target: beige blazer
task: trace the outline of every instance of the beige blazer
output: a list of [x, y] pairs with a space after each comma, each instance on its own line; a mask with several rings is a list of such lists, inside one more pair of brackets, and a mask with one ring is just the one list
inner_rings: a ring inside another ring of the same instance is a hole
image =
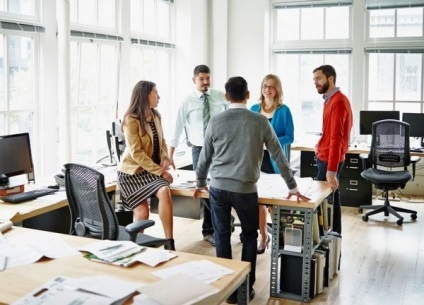
[[[152, 158], [153, 150], [153, 134], [150, 126], [146, 123], [146, 134], [142, 135], [141, 125], [139, 120], [131, 117], [127, 117], [123, 129], [126, 143], [126, 147], [119, 163], [118, 170], [127, 174], [133, 174], [141, 172], [143, 169], [151, 173], [161, 176], [164, 171], [160, 166], [153, 162]], [[162, 126], [159, 118], [155, 116], [154, 121], [158, 135], [160, 160], [169, 160], [167, 150], [167, 146], [163, 134]]]

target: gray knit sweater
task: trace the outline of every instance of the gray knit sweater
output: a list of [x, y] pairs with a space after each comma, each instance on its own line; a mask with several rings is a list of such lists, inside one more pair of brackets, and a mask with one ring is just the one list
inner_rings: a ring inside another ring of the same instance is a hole
[[[260, 175], [260, 169], [263, 156], [263, 144], [265, 144], [271, 156], [275, 161], [282, 177], [286, 183], [290, 192], [297, 192], [297, 185], [287, 160], [283, 152], [280, 144], [272, 127], [265, 116], [251, 111], [244, 108], [230, 108], [228, 110], [212, 117], [208, 124], [205, 136], [205, 142], [200, 155], [196, 172], [197, 176], [197, 187], [202, 188], [206, 186], [206, 180], [209, 169], [211, 178], [210, 185], [215, 188], [233, 192], [246, 193], [250, 193], [257, 192], [256, 184]], [[239, 104], [237, 107], [243, 106]]]

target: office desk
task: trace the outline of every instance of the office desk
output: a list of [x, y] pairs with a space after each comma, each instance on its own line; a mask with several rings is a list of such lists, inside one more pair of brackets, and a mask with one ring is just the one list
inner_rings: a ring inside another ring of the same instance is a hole
[[[150, 283], [160, 280], [150, 272], [195, 260], [207, 260], [231, 269], [235, 271], [233, 274], [226, 276], [210, 284], [220, 291], [216, 294], [211, 296], [196, 304], [219, 304], [225, 300], [237, 287], [243, 286], [246, 292], [246, 296], [247, 302], [242, 304], [248, 304], [247, 292], [250, 263], [239, 261], [186, 253], [177, 252], [178, 257], [158, 266], [153, 268], [143, 264], [137, 264], [131, 267], [126, 268], [93, 262], [86, 259], [81, 255], [77, 255], [58, 259], [48, 259], [44, 258], [38, 262], [28, 265], [14, 267], [0, 272], [0, 303], [4, 303], [8, 304], [24, 296], [28, 293], [42, 285], [46, 282], [57, 276], [66, 276], [75, 278], [102, 274], [130, 281], [143, 283]], [[96, 240], [92, 239], [68, 235], [59, 234], [59, 237], [71, 246], [75, 247], [95, 242]], [[14, 227], [4, 233], [6, 237], [25, 233], [32, 229]], [[45, 233], [48, 234], [56, 234], [58, 233]]]

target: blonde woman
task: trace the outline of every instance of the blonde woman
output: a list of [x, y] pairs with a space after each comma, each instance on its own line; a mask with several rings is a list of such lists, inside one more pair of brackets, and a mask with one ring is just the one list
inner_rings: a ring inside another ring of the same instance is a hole
[[[252, 106], [250, 110], [264, 115], [268, 119], [274, 130], [282, 147], [286, 158], [289, 154], [289, 144], [293, 143], [294, 137], [294, 126], [291, 112], [288, 106], [283, 103], [283, 91], [280, 79], [277, 75], [269, 74], [263, 78], [261, 85], [261, 94], [258, 103]], [[261, 237], [257, 249], [257, 254], [263, 254], [271, 239], [267, 233], [267, 220], [266, 205], [260, 205], [259, 208], [259, 228]], [[267, 173], [279, 173], [278, 168], [265, 146], [264, 150], [264, 154], [261, 167], [261, 171]]]

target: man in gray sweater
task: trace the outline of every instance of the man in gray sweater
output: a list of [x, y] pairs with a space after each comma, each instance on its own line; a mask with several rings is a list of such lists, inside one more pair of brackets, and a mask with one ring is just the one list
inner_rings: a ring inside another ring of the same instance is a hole
[[[299, 193], [296, 182], [279, 142], [272, 127], [264, 116], [246, 109], [246, 104], [249, 97], [247, 82], [241, 77], [231, 77], [225, 85], [226, 97], [231, 103], [228, 110], [214, 116], [209, 122], [205, 136], [205, 142], [199, 158], [197, 170], [197, 183], [194, 197], [196, 198], [201, 190], [208, 190], [212, 214], [212, 221], [215, 231], [216, 253], [218, 257], [228, 258], [232, 259], [231, 238], [231, 208], [235, 209], [241, 224], [243, 238], [242, 259], [251, 263], [249, 299], [253, 299], [255, 295], [253, 285], [255, 281], [257, 234], [259, 222], [258, 196], [256, 184], [259, 178], [264, 143], [277, 165], [280, 173], [288, 187], [289, 191], [288, 198], [295, 195], [298, 201], [310, 199]], [[237, 304], [237, 290], [227, 299], [227, 303]], [[211, 176], [209, 191], [207, 185], [207, 180], [208, 170]]]

